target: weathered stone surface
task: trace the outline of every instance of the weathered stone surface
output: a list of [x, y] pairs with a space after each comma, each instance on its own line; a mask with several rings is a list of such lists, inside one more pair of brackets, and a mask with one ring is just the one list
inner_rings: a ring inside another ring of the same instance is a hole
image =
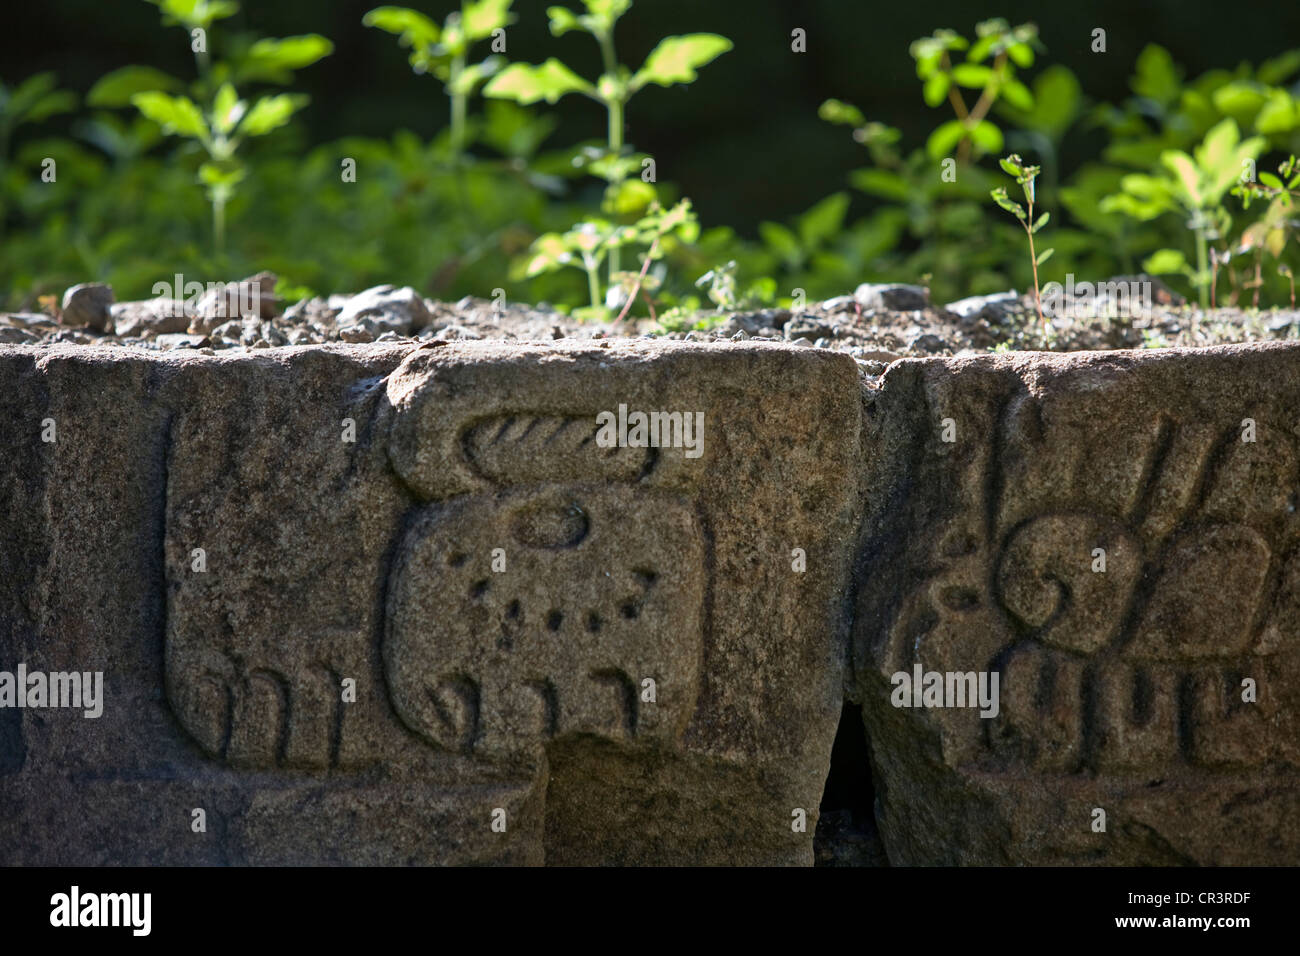
[[[94, 348], [0, 349], [0, 436], [14, 456], [0, 477], [0, 670], [104, 672], [103, 715], [94, 720], [73, 709], [0, 709], [0, 860], [6, 863], [811, 863], [811, 838], [839, 710], [856, 493], [858, 390], [850, 358], [781, 347], [648, 346], [524, 348], [477, 344], [279, 349], [236, 357]], [[704, 414], [699, 458], [687, 447], [604, 449], [595, 439], [598, 412], [628, 409]], [[807, 552], [807, 571], [792, 570], [792, 549]], [[806, 832], [791, 829], [794, 810], [807, 810]], [[40, 441], [45, 421], [56, 423], [55, 441]], [[203, 809], [207, 830], [192, 830], [194, 810]], [[490, 828], [495, 810], [504, 811], [505, 833]]]
[[[873, 756], [881, 832], [892, 863], [1290, 864], [1300, 857], [1300, 673], [1300, 350], [1288, 345], [1201, 350], [899, 362], [890, 368], [869, 406], [864, 477], [879, 505], [868, 524], [860, 575], [851, 694], [863, 705]], [[989, 720], [971, 708], [911, 709], [891, 705], [892, 675], [922, 672], [999, 672], [1001, 711]], [[1096, 808], [1106, 811], [1106, 832], [1093, 832]], [[1243, 701], [1244, 680], [1255, 681], [1257, 701]]]

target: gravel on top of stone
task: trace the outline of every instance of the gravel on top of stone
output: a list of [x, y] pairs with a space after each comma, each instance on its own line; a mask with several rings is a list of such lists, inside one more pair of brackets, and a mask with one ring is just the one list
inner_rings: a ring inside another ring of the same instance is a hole
[[1065, 301], [1064, 316], [1040, 322], [1032, 295], [1011, 290], [935, 306], [924, 286], [865, 282], [852, 293], [794, 308], [777, 308], [700, 314], [693, 328], [669, 330], [646, 318], [583, 324], [545, 303], [530, 305], [467, 297], [455, 302], [434, 301], [410, 287], [377, 286], [352, 295], [334, 295], [284, 304], [272, 294], [277, 276], [265, 271], [188, 301], [162, 298], [118, 303], [109, 286], [91, 282], [67, 289], [60, 307], [37, 313], [0, 313], [0, 345], [103, 344], [159, 350], [194, 349], [205, 353], [330, 343], [389, 343], [494, 339], [545, 343], [563, 339], [617, 339], [645, 337], [704, 342], [766, 340], [849, 353], [871, 375], [899, 358], [981, 354], [991, 351], [1068, 351], [1210, 345], [1300, 338], [1300, 311], [1227, 308], [1206, 311], [1190, 305], [1157, 280], [1149, 277], [1122, 277], [1097, 286], [1104, 290], [1124, 281], [1149, 282], [1150, 304]]

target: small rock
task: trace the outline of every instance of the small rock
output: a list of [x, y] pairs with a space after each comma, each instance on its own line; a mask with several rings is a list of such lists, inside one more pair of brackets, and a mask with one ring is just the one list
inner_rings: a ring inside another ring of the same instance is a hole
[[881, 309], [893, 311], [910, 311], [928, 308], [930, 304], [928, 290], [921, 286], [901, 284], [881, 284], [863, 283], [855, 290], [854, 299], [865, 309]]
[[792, 341], [791, 344], [796, 346], [805, 347], [812, 347], [813, 343], [807, 337], [802, 337]]
[[140, 302], [120, 303], [111, 306], [116, 335], [120, 338], [133, 337], [149, 338], [157, 335], [187, 332], [193, 313], [183, 300], [161, 297]]
[[742, 341], [746, 340], [750, 337], [742, 329], [737, 331], [730, 337], [734, 341]]
[[435, 337], [442, 338], [449, 341], [456, 340], [478, 340], [484, 338], [480, 333], [466, 327], [454, 324], [449, 324], [440, 329], [435, 333]]
[[62, 302], [61, 318], [65, 325], [87, 327], [96, 332], [106, 332], [110, 330], [113, 320], [111, 308], [114, 302], [114, 294], [110, 285], [99, 283], [86, 283], [76, 285], [66, 290]]
[[211, 340], [209, 336], [183, 333], [170, 333], [157, 336], [156, 341], [159, 347], [164, 350], [183, 349], [198, 349], [210, 346]]
[[947, 350], [947, 343], [940, 337], [932, 333], [922, 333], [909, 341], [907, 348], [912, 351], [933, 353]]
[[393, 331], [403, 335], [422, 329], [428, 325], [432, 318], [422, 297], [411, 286], [395, 289], [390, 285], [382, 285], [364, 291], [348, 300], [335, 320], [339, 327], [354, 326], [362, 319], [368, 320], [376, 332]]
[[377, 336], [377, 324], [369, 318], [361, 318], [357, 323], [338, 328], [338, 336], [342, 341], [350, 343], [366, 343], [373, 342]]
[[1014, 310], [1020, 301], [1020, 295], [1014, 290], [982, 296], [971, 296], [949, 304], [944, 309], [962, 319], [970, 320], [983, 319], [992, 323], [998, 323], [1009, 312]]
[[844, 295], [825, 300], [821, 304], [822, 311], [829, 312], [848, 312], [855, 311], [855, 307], [857, 303], [855, 296], [849, 295]]
[[225, 320], [249, 317], [269, 319], [279, 314], [280, 299], [276, 298], [273, 290], [279, 278], [272, 272], [261, 272], [254, 276], [235, 282], [216, 284], [201, 297], [195, 307], [196, 315], [190, 326], [190, 331], [197, 334], [210, 332]]
[[39, 342], [38, 336], [26, 330], [9, 326], [0, 326], [0, 344], [7, 345], [33, 344]]
[[895, 353], [884, 350], [870, 349], [860, 349], [853, 352], [854, 357], [866, 361], [878, 362], [889, 364], [902, 358], [903, 357]]
[[284, 333], [269, 320], [265, 320], [261, 322], [260, 331], [261, 339], [271, 345], [276, 347], [288, 344], [288, 340]]

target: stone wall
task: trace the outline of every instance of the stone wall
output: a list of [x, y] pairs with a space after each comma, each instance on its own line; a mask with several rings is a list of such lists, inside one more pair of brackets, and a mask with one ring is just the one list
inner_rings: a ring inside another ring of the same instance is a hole
[[[90, 347], [0, 348], [0, 758], [0, 863], [808, 864], [843, 702], [862, 705], [882, 843], [891, 863], [1292, 863], [1300, 744], [1300, 350], [1285, 346], [900, 361], [870, 380], [847, 355], [780, 345], [602, 342], [541, 347], [498, 343], [304, 347], [215, 356]], [[899, 706], [899, 675], [931, 675], [997, 679], [996, 706]], [[99, 717], [82, 705], [100, 673]]]

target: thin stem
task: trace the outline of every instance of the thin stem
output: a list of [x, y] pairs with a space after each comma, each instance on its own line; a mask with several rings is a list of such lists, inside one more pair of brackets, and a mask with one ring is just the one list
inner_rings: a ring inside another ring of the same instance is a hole
[[213, 221], [215, 246], [218, 254], [224, 253], [225, 245], [225, 211], [226, 199], [213, 197]]
[[[608, 144], [610, 153], [615, 157], [620, 156], [623, 148], [623, 102], [611, 100], [608, 104]], [[609, 282], [613, 286], [615, 274], [621, 270], [621, 250], [616, 247], [609, 252]], [[622, 171], [616, 167], [610, 184], [617, 187], [625, 180]]]
[[1026, 185], [1025, 189], [1028, 208], [1028, 217], [1024, 225], [1027, 233], [1029, 243], [1033, 273], [1035, 297], [1035, 303], [1040, 325], [1045, 325], [1045, 321], [1042, 313], [1039, 289], [1038, 266], [1034, 244], [1033, 233], [1033, 211], [1034, 207], [1033, 194], [1033, 180], [1031, 179]]
[[598, 271], [599, 267], [597, 262], [588, 257], [584, 257], [584, 261], [588, 279], [589, 293], [591, 300], [591, 304], [593, 308], [600, 308], [602, 304], [600, 294]]
[[[655, 237], [645, 259], [632, 291], [615, 321], [620, 323], [628, 312], [637, 294], [642, 288], [642, 284], [657, 248], [659, 238]], [[652, 317], [654, 311], [652, 305], [650, 309]]]
[[451, 68], [449, 87], [454, 91], [450, 93], [451, 101], [451, 144], [454, 161], [459, 164], [465, 147], [467, 112], [467, 97], [464, 91], [459, 90], [461, 77], [464, 71], [466, 63], [465, 53], [454, 56]]
[[1197, 249], [1198, 272], [1197, 277], [1198, 297], [1202, 310], [1210, 307], [1207, 299], [1208, 285], [1206, 278], [1208, 271], [1208, 258], [1207, 239], [1204, 227], [1198, 226], [1195, 230]]

